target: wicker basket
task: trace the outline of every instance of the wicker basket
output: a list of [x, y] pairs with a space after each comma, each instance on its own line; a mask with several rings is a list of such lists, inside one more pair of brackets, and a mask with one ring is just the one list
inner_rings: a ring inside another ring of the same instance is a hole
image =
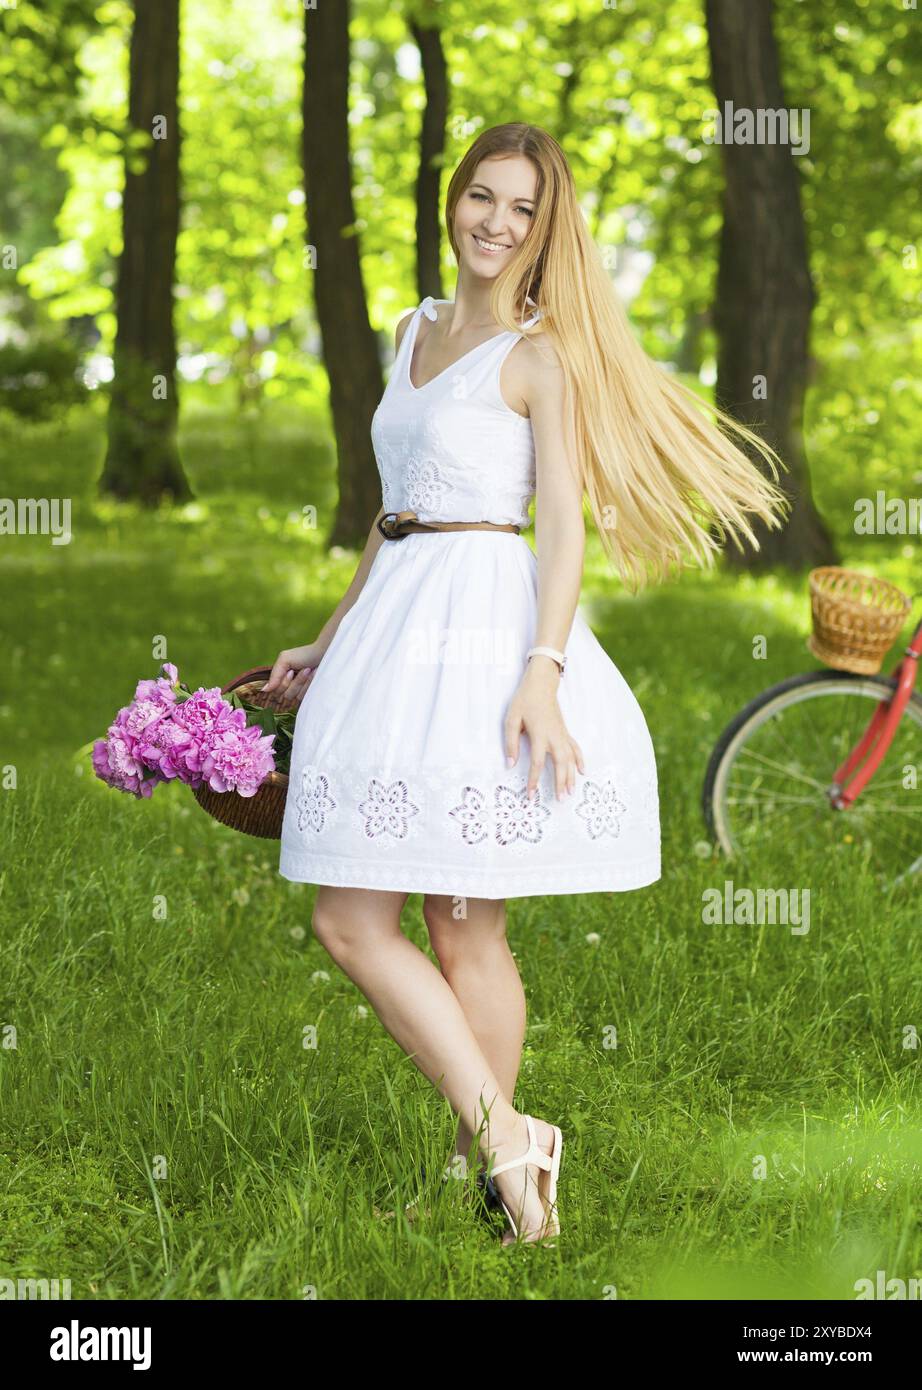
[[[193, 791], [193, 795], [208, 814], [228, 827], [258, 838], [280, 839], [289, 780], [288, 774], [272, 771], [252, 797], [244, 797], [235, 792], [217, 793], [205, 784]], [[222, 688], [222, 696], [234, 692], [255, 706], [265, 703], [259, 698], [260, 689], [271, 673], [271, 667], [261, 667], [247, 671]]]
[[808, 645], [812, 653], [825, 664], [833, 668], [860, 674], [873, 674], [878, 672], [886, 654], [898, 635], [911, 608], [911, 600], [898, 588], [890, 582], [839, 567], [827, 566], [813, 569], [809, 575], [813, 629]]

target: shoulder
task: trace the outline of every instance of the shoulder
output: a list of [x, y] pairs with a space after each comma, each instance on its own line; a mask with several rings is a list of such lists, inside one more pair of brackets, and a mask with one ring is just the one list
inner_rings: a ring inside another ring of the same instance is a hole
[[415, 314], [416, 310], [414, 308], [404, 315], [398, 322], [395, 335], [395, 342], [396, 350], [399, 350], [404, 335]]
[[546, 380], [555, 374], [562, 374], [562, 366], [558, 350], [547, 333], [539, 332], [524, 338], [517, 354], [526, 371], [538, 379]]
[[564, 386], [564, 374], [558, 351], [547, 334], [539, 331], [517, 342], [508, 357], [503, 372], [504, 384], [508, 384], [508, 398], [526, 407], [520, 413], [532, 413], [537, 402], [562, 397]]

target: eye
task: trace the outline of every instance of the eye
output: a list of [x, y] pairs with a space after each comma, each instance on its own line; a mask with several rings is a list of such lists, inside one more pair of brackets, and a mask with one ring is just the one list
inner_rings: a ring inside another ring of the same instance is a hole
[[[523, 205], [519, 205], [513, 210], [526, 214], [530, 220], [533, 216], [533, 210]], [[490, 201], [488, 195], [478, 191], [472, 191], [470, 195], [473, 198], [485, 201]]]

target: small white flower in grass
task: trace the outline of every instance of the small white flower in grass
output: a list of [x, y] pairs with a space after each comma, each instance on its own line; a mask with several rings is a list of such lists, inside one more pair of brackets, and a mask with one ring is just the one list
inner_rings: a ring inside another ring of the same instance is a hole
[[331, 977], [327, 971], [321, 969], [313, 972], [310, 978], [312, 983], [319, 982], [319, 981], [328, 982]]
[[712, 847], [708, 842], [702, 841], [696, 841], [693, 847], [693, 851], [696, 856], [702, 859], [710, 858], [712, 852]]
[[357, 1005], [355, 1009], [357, 1016], [362, 1017], [366, 1017], [368, 1013], [368, 1009], [362, 1005]]
[[231, 896], [239, 905], [246, 905], [250, 900], [250, 895], [248, 890], [244, 887], [240, 887], [233, 890]]
[[294, 940], [299, 941], [303, 939], [305, 935], [305, 929], [301, 926], [295, 926], [290, 929], [290, 935]]
[[590, 946], [597, 947], [601, 941], [600, 933], [592, 932], [586, 935], [585, 940]]

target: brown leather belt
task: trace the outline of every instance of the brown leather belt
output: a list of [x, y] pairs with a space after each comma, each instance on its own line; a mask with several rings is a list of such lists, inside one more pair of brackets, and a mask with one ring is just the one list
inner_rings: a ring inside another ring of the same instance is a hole
[[488, 530], [509, 532], [518, 534], [521, 528], [514, 524], [491, 523], [486, 521], [474, 522], [421, 522], [414, 511], [387, 512], [377, 521], [377, 529], [386, 540], [398, 540], [411, 533], [423, 533], [441, 531], [474, 530]]

